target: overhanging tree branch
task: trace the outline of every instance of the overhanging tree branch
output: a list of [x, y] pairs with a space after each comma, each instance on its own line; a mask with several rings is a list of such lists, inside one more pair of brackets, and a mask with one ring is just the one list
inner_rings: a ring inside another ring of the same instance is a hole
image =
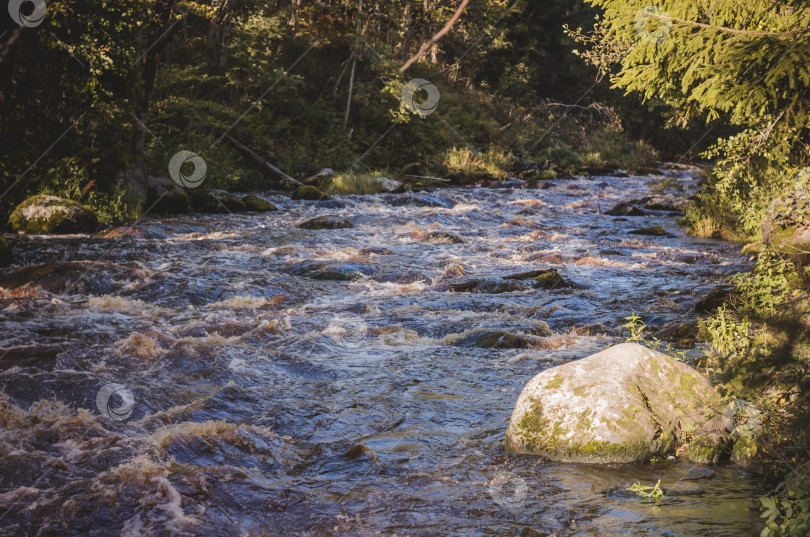
[[428, 50], [439, 40], [445, 35], [446, 35], [459, 18], [471, 0], [463, 0], [456, 11], [444, 27], [435, 34], [425, 43], [421, 47], [417, 53], [413, 56], [404, 64], [400, 67], [399, 71], [404, 72], [427, 53]]

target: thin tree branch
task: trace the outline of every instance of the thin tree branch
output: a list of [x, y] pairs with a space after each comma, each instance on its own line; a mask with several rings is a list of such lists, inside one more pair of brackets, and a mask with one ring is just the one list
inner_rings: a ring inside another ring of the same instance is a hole
[[400, 67], [399, 71], [404, 72], [416, 62], [423, 57], [432, 46], [445, 35], [446, 35], [459, 18], [471, 0], [463, 0], [454, 14], [441, 30], [440, 30], [430, 39], [422, 45], [419, 51]]

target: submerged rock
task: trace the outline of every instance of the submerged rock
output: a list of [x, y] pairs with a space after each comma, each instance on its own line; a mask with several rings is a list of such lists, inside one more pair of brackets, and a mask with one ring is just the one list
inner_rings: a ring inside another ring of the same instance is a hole
[[318, 201], [313, 205], [318, 208], [333, 209], [342, 209], [347, 207], [347, 202], [332, 199], [326, 200]]
[[318, 280], [351, 281], [366, 278], [370, 276], [375, 272], [374, 268], [364, 265], [352, 263], [326, 262], [303, 262], [293, 266], [289, 271], [293, 275], [306, 277]]
[[525, 290], [526, 286], [514, 281], [505, 281], [501, 279], [474, 279], [464, 282], [450, 285], [448, 289], [450, 292], [461, 293], [474, 293], [497, 294]]
[[628, 233], [636, 235], [654, 236], [658, 236], [671, 237], [673, 236], [662, 227], [657, 225], [640, 228], [633, 230]]
[[721, 439], [725, 430], [721, 415], [722, 407], [719, 396], [709, 381], [692, 368], [661, 353], [633, 343], [624, 343], [585, 358], [546, 370], [535, 376], [520, 394], [506, 433], [506, 446], [511, 452], [541, 455], [557, 461], [596, 463], [640, 462], [669, 454], [691, 437], [686, 456], [701, 462], [715, 461], [719, 455]]
[[350, 221], [334, 215], [322, 215], [298, 224], [295, 226], [302, 229], [316, 230], [327, 229], [336, 229], [353, 228], [354, 226]]
[[90, 207], [81, 205], [77, 202], [59, 197], [46, 195], [36, 195], [27, 199], [17, 206], [11, 214], [8, 223], [13, 230], [24, 233], [37, 234], [56, 234], [87, 233], [95, 231], [99, 224], [96, 214]]
[[126, 237], [141, 239], [163, 239], [167, 237], [167, 235], [158, 230], [151, 228], [143, 228], [135, 226], [120, 226], [113, 228], [99, 232], [94, 235], [96, 237], [110, 239], [118, 239]]
[[535, 282], [535, 287], [549, 290], [561, 288], [570, 288], [574, 285], [567, 281], [558, 273], [557, 269], [551, 268], [531, 271], [505, 276], [504, 279], [511, 280], [530, 280]]
[[450, 232], [444, 231], [434, 231], [426, 234], [422, 239], [423, 242], [426, 242], [438, 244], [461, 244], [465, 242], [460, 236]]
[[256, 196], [249, 195], [242, 198], [242, 202], [245, 206], [246, 210], [250, 212], [270, 212], [279, 210], [274, 204]]
[[387, 200], [388, 204], [394, 207], [400, 207], [410, 205], [421, 207], [429, 207], [449, 209], [453, 208], [456, 204], [455, 202], [434, 196], [424, 195], [414, 195], [410, 193], [391, 198]]
[[24, 287], [40, 287], [46, 291], [54, 293], [73, 294], [93, 294], [97, 295], [108, 294], [118, 289], [127, 283], [144, 279], [145, 275], [140, 270], [130, 267], [109, 263], [93, 261], [69, 261], [31, 265], [15, 269], [0, 271], [0, 288], [13, 289]]
[[605, 212], [606, 215], [615, 216], [630, 216], [634, 217], [639, 216], [644, 216], [646, 213], [631, 203], [629, 202], [621, 202], [609, 210]]
[[472, 342], [474, 346], [485, 348], [498, 348], [507, 349], [530, 348], [533, 346], [530, 340], [522, 336], [503, 331], [490, 331], [480, 334], [476, 334], [466, 342]]

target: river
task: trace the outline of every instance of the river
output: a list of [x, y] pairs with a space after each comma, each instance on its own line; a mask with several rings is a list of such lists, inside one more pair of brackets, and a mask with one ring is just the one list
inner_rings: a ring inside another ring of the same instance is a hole
[[[334, 202], [298, 202], [274, 191], [260, 194], [280, 208], [276, 213], [147, 217], [127, 236], [14, 237], [18, 264], [97, 260], [110, 270], [94, 268], [79, 284], [51, 292], [29, 288], [0, 290], [0, 536], [278, 536], [373, 535], [402, 536], [739, 536], [760, 534], [757, 479], [736, 465], [702, 466], [681, 460], [632, 465], [561, 464], [504, 453], [504, 431], [520, 390], [540, 370], [591, 354], [626, 338], [625, 318], [635, 313], [651, 326], [695, 320], [694, 301], [746, 264], [733, 244], [686, 237], [670, 213], [616, 219], [603, 213], [617, 202], [646, 195], [649, 178], [612, 176], [560, 180], [545, 189], [448, 188], [416, 195], [414, 203], [400, 204], [403, 195], [338, 196]], [[451, 292], [449, 285], [477, 278], [492, 278], [540, 268], [554, 268], [576, 287], [556, 290], [518, 289], [500, 294]], [[473, 335], [500, 329], [531, 338], [531, 349], [478, 348], [468, 343]], [[303, 230], [294, 224], [322, 214], [335, 214], [355, 224], [347, 229]], [[623, 490], [636, 481], [650, 485], [659, 480], [668, 494], [661, 502], [649, 502]], [[656, 223], [673, 236], [635, 236], [629, 231]], [[668, 171], [669, 176], [694, 189], [695, 180], [689, 171]], [[102, 415], [98, 392], [112, 394], [105, 407], [122, 413]], [[352, 275], [348, 281], [322, 280], [330, 270]]]

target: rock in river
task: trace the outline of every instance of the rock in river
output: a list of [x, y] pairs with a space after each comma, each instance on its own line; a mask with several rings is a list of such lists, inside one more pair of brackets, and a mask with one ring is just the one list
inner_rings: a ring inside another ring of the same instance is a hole
[[108, 294], [117, 290], [127, 283], [144, 279], [145, 275], [142, 271], [131, 267], [109, 263], [93, 261], [70, 261], [30, 265], [19, 268], [0, 271], [0, 286], [10, 290], [22, 287], [40, 287], [49, 292], [67, 294], [93, 294], [97, 295]]
[[630, 234], [650, 236], [656, 236], [671, 237], [673, 236], [662, 227], [658, 225], [640, 228], [633, 230], [629, 232]]
[[318, 280], [350, 281], [365, 278], [370, 276], [374, 273], [374, 269], [368, 266], [354, 263], [326, 262], [311, 262], [307, 261], [295, 265], [290, 269], [290, 273], [297, 276], [302, 276]]
[[247, 211], [252, 212], [270, 212], [279, 210], [274, 204], [256, 196], [248, 195], [243, 197], [241, 201], [245, 206]]
[[503, 331], [487, 331], [487, 332], [476, 334], [466, 342], [471, 343], [475, 346], [485, 348], [498, 348], [507, 349], [528, 348], [532, 348], [532, 342], [528, 339], [522, 336]]
[[530, 280], [535, 282], [535, 287], [549, 290], [553, 289], [574, 287], [574, 285], [562, 278], [556, 269], [544, 269], [525, 272], [504, 277], [504, 279], [511, 280]]
[[500, 279], [473, 279], [465, 282], [450, 285], [447, 291], [458, 293], [474, 293], [497, 294], [525, 290], [526, 286], [514, 281], [507, 281]]
[[296, 227], [303, 229], [315, 230], [326, 229], [334, 229], [353, 228], [354, 226], [351, 222], [347, 220], [334, 215], [322, 215], [296, 225]]
[[606, 215], [615, 216], [630, 216], [634, 217], [639, 216], [644, 216], [646, 213], [631, 203], [629, 202], [621, 202], [605, 213]]
[[429, 207], [449, 209], [453, 208], [457, 204], [454, 202], [446, 199], [428, 195], [414, 195], [409, 193], [392, 197], [387, 200], [388, 204], [395, 207], [400, 207], [408, 205], [411, 205], [419, 207]]
[[459, 235], [445, 231], [433, 231], [426, 234], [421, 240], [425, 242], [437, 244], [461, 244], [465, 242]]
[[305, 185], [300, 187], [292, 193], [291, 198], [293, 200], [307, 200], [311, 201], [326, 200], [332, 199], [315, 186]]
[[585, 358], [545, 370], [534, 377], [520, 394], [506, 433], [506, 447], [512, 452], [542, 455], [557, 461], [596, 463], [642, 462], [656, 456], [666, 456], [690, 439], [685, 456], [700, 462], [713, 462], [717, 459], [724, 426], [719, 396], [709, 381], [692, 368], [661, 353], [634, 343], [624, 343]]
[[89, 207], [81, 205], [75, 201], [48, 195], [36, 195], [27, 199], [17, 206], [10, 216], [8, 223], [11, 228], [19, 232], [35, 234], [62, 234], [94, 232], [98, 226], [98, 220], [94, 211]]
[[245, 203], [228, 192], [220, 189], [213, 189], [208, 191], [203, 191], [191, 190], [189, 195], [193, 209], [198, 212], [219, 214], [239, 212], [243, 212], [247, 210]]

